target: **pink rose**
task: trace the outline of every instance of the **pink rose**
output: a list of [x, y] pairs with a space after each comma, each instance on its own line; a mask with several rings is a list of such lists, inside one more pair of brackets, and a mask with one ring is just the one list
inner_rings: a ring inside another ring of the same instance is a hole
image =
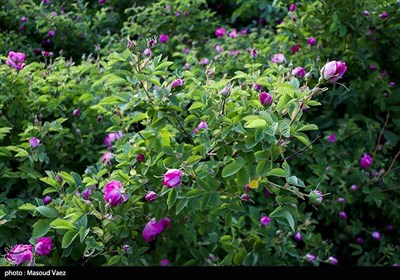
[[128, 196], [125, 193], [125, 191], [120, 181], [114, 180], [111, 181], [105, 185], [104, 190], [104, 199], [111, 207], [119, 205], [128, 200]]
[[164, 175], [164, 179], [162, 183], [164, 185], [168, 188], [172, 188], [176, 187], [180, 184], [182, 175], [184, 174], [183, 172], [177, 169], [169, 169]]
[[13, 247], [5, 256], [6, 260], [14, 264], [19, 265], [27, 261], [31, 261], [33, 258], [32, 247], [30, 244], [26, 245], [18, 244]]
[[52, 239], [49, 237], [43, 237], [37, 239], [37, 243], [35, 246], [35, 251], [38, 255], [43, 256], [45, 256], [49, 254], [52, 248]]
[[154, 240], [157, 236], [159, 234], [165, 230], [163, 229], [170, 227], [170, 220], [168, 217], [156, 222], [155, 218], [152, 218], [145, 226], [142, 233], [142, 236], [146, 242], [150, 242]]
[[326, 81], [331, 83], [335, 83], [338, 80], [342, 78], [347, 69], [347, 67], [345, 63], [341, 61], [331, 61], [324, 65], [322, 69], [321, 70], [321, 74]]

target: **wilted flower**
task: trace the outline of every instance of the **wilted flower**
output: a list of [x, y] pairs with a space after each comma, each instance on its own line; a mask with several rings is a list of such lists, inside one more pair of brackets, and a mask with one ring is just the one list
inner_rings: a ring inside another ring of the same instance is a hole
[[270, 224], [272, 219], [270, 217], [263, 215], [260, 219], [260, 225], [264, 227], [269, 225]]
[[159, 197], [157, 195], [154, 191], [150, 191], [145, 195], [145, 199], [150, 202], [155, 200]]
[[176, 187], [180, 184], [181, 180], [181, 178], [184, 174], [183, 172], [177, 169], [169, 169], [164, 175], [164, 179], [162, 183], [164, 185], [168, 188], [172, 188]]
[[279, 64], [285, 62], [283, 61], [287, 61], [286, 60], [283, 54], [279, 53], [280, 54], [276, 54], [272, 57], [271, 61], [274, 63], [275, 63]]
[[31, 261], [33, 258], [32, 246], [30, 244], [26, 245], [18, 244], [13, 247], [5, 256], [6, 260], [14, 264], [19, 265], [27, 261]]
[[136, 158], [137, 163], [140, 163], [144, 161], [145, 159], [145, 155], [143, 154], [138, 154]]
[[313, 37], [311, 37], [307, 39], [307, 43], [311, 46], [315, 45], [316, 43], [316, 39]]
[[111, 161], [114, 157], [114, 154], [113, 154], [109, 152], [105, 152], [102, 156], [101, 158], [102, 162], [108, 165], [111, 165]]
[[169, 41], [169, 36], [166, 34], [161, 34], [159, 38], [160, 42], [163, 43], [167, 43], [168, 39]]
[[333, 83], [342, 78], [347, 69], [347, 67], [345, 63], [341, 61], [331, 61], [324, 65], [322, 69], [321, 70], [321, 74], [324, 79], [328, 82]]
[[130, 248], [132, 247], [126, 244], [125, 244], [123, 245], [122, 246], [122, 250], [126, 253], [130, 253], [132, 248]]
[[257, 50], [253, 48], [252, 48], [248, 49], [248, 50], [250, 54], [250, 57], [253, 59], [257, 58], [258, 54]]
[[226, 29], [221, 27], [217, 29], [216, 28], [215, 34], [218, 38], [223, 37], [225, 35], [226, 31]]
[[38, 238], [35, 247], [35, 251], [37, 254], [41, 256], [45, 256], [49, 254], [52, 248], [52, 239], [49, 237], [41, 237], [43, 238]]
[[184, 80], [180, 78], [178, 79], [177, 79], [173, 81], [172, 80], [171, 87], [174, 88], [184, 85]]
[[294, 46], [290, 47], [290, 51], [293, 53], [295, 53], [300, 50], [300, 46], [301, 45], [297, 44]]
[[146, 242], [150, 242], [154, 240], [157, 236], [159, 234], [165, 230], [163, 229], [170, 227], [170, 220], [168, 217], [156, 222], [155, 218], [152, 218], [145, 226], [142, 233], [142, 236]]
[[37, 148], [39, 146], [40, 142], [40, 141], [37, 137], [33, 137], [28, 140], [31, 148]]
[[251, 201], [251, 196], [250, 196], [247, 194], [242, 194], [240, 197], [242, 201], [247, 202], [251, 202], [252, 200]]
[[216, 45], [215, 48], [215, 50], [219, 53], [220, 53], [224, 50], [223, 49], [220, 45]]
[[110, 133], [106, 136], [104, 140], [104, 144], [108, 147], [111, 147], [113, 142], [122, 137], [123, 135], [124, 134], [120, 131], [116, 132], [114, 132]]
[[260, 102], [263, 106], [267, 106], [271, 105], [271, 104], [273, 100], [272, 96], [268, 93], [266, 92], [262, 92], [259, 94], [259, 98]]
[[104, 199], [111, 207], [119, 205], [128, 200], [128, 196], [126, 194], [121, 182], [116, 180], [111, 181], [105, 185], [104, 190]]
[[372, 157], [368, 154], [364, 154], [362, 158], [360, 160], [359, 164], [362, 169], [366, 169], [370, 167], [372, 165], [373, 161]]
[[359, 236], [356, 240], [356, 243], [360, 244], [360, 245], [365, 243], [365, 242], [364, 238], [360, 237]]
[[294, 69], [293, 69], [291, 73], [293, 75], [297, 77], [298, 78], [302, 78], [304, 77], [306, 73], [304, 68], [302, 67], [298, 67]]
[[151, 49], [156, 47], [157, 43], [157, 42], [156, 38], [149, 38], [151, 39], [147, 39], [147, 44], [148, 48], [149, 48]]

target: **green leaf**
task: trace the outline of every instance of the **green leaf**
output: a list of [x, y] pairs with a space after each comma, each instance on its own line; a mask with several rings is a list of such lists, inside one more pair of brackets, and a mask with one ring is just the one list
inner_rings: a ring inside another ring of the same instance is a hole
[[270, 169], [270, 162], [266, 160], [262, 160], [257, 164], [256, 171], [256, 175], [262, 177], [267, 176], [268, 172]]
[[287, 119], [282, 119], [284, 120], [280, 121], [278, 127], [281, 133], [284, 137], [289, 138], [290, 136], [290, 121]]
[[265, 128], [267, 124], [267, 122], [263, 119], [257, 119], [246, 123], [244, 126], [246, 128]]
[[204, 104], [201, 102], [197, 101], [195, 102], [190, 106], [188, 110], [191, 111], [196, 109], [203, 108]]
[[280, 168], [276, 168], [272, 169], [272, 170], [268, 172], [267, 176], [285, 177], [286, 177], [286, 173], [284, 169]]
[[36, 208], [36, 206], [30, 203], [26, 203], [18, 207], [19, 210], [23, 210], [28, 211], [35, 210]]
[[225, 166], [222, 171], [222, 177], [225, 178], [231, 176], [235, 174], [241, 169], [243, 168], [243, 165], [238, 163], [235, 161]]
[[63, 249], [68, 248], [77, 236], [78, 236], [79, 232], [76, 230], [75, 229], [67, 231], [65, 235], [63, 236], [62, 241], [62, 247]]
[[177, 192], [175, 188], [173, 188], [169, 191], [167, 201], [168, 210], [169, 208], [170, 210], [176, 201], [177, 197]]
[[285, 211], [284, 210], [284, 214], [292, 230], [295, 231], [295, 222], [292, 215], [289, 212]]
[[121, 97], [117, 96], [113, 95], [115, 96], [109, 96], [102, 99], [98, 105], [103, 106], [112, 106], [117, 105], [121, 103], [125, 103], [126, 101]]
[[[307, 146], [310, 145], [311, 142], [309, 140], [307, 136], [299, 135], [294, 135], [294, 137], [295, 137], [299, 140], [304, 144]], [[310, 147], [311, 149], [311, 146]]]
[[277, 87], [276, 91], [278, 94], [287, 95], [292, 98], [294, 98], [294, 94], [295, 92], [294, 87], [290, 84], [286, 84], [287, 83], [283, 84], [279, 84], [275, 86]]
[[43, 177], [45, 178], [40, 178], [40, 180], [53, 187], [57, 189], [58, 185], [58, 183], [55, 179], [48, 177]]
[[314, 130], [318, 130], [318, 126], [314, 124], [310, 124], [306, 125], [296, 130], [299, 131], [307, 131]]
[[233, 254], [229, 254], [220, 262], [220, 266], [230, 266], [232, 264]]
[[37, 221], [33, 226], [32, 238], [36, 240], [38, 238], [43, 236], [47, 234], [51, 227], [48, 220], [42, 220], [44, 219]]
[[35, 208], [39, 213], [45, 217], [49, 218], [53, 218], [57, 217], [58, 214], [56, 210], [48, 206], [39, 206]]
[[75, 227], [69, 222], [65, 220], [61, 219], [57, 219], [50, 223], [50, 226], [55, 229], [67, 229], [67, 230], [71, 229], [75, 229]]
[[276, 106], [276, 110], [279, 111], [281, 111], [292, 99], [289, 95], [285, 94], [281, 96]]
[[189, 200], [190, 199], [182, 199], [177, 203], [176, 210], [176, 215], [178, 215], [186, 206]]
[[57, 174], [71, 186], [74, 186], [75, 185], [75, 181], [73, 177], [71, 175], [64, 171], [62, 171]]
[[392, 146], [396, 146], [398, 142], [398, 136], [394, 133], [388, 130], [384, 130], [383, 134], [385, 138]]
[[248, 253], [244, 259], [243, 261], [243, 265], [246, 266], [255, 266], [257, 262], [258, 258], [258, 255], [255, 253]]

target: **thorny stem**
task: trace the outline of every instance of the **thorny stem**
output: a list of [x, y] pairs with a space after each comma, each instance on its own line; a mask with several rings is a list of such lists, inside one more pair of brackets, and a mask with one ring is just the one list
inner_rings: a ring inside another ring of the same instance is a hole
[[374, 152], [372, 158], [376, 158], [375, 157], [380, 141], [382, 136], [385, 128], [388, 122], [390, 114], [389, 111], [387, 113], [386, 120], [378, 138]]
[[400, 155], [400, 150], [399, 150], [392, 161], [387, 171], [383, 177], [382, 176], [382, 180], [389, 174], [392, 169], [394, 164], [396, 160]]
[[[181, 131], [188, 137], [192, 144], [194, 144], [192, 137], [188, 134], [182, 125], [179, 121], [177, 117], [176, 116], [175, 114], [174, 116], [179, 126]], [[166, 116], [166, 120], [174, 127], [175, 127], [174, 123], [167, 117]]]
[[319, 139], [321, 138], [321, 135], [318, 135], [311, 143], [304, 147], [300, 150], [289, 156], [285, 158], [284, 157], [284, 161], [286, 161], [299, 155], [300, 154], [314, 143]]

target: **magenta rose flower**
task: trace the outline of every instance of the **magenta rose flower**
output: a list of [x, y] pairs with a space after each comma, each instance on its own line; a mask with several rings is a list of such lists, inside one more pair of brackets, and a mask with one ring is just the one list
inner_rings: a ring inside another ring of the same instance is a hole
[[328, 137], [328, 141], [332, 143], [335, 143], [336, 141], [336, 135], [334, 134], [330, 134]]
[[184, 173], [181, 171], [177, 169], [169, 169], [164, 175], [164, 179], [162, 183], [164, 185], [168, 188], [172, 188], [176, 187], [180, 184], [181, 180], [181, 176], [182, 177]]
[[150, 191], [145, 195], [145, 199], [150, 202], [155, 200], [159, 197], [157, 195], [154, 191]]
[[18, 71], [22, 69], [24, 65], [23, 64], [23, 63], [25, 59], [25, 54], [23, 53], [16, 52], [10, 51], [8, 55], [8, 59], [5, 62], [6, 65], [15, 69]]
[[31, 148], [37, 148], [39, 146], [40, 142], [40, 140], [38, 138], [34, 137], [33, 137], [28, 140]]
[[223, 37], [225, 35], [226, 31], [226, 29], [221, 27], [217, 29], [216, 28], [215, 34], [218, 38]]
[[128, 198], [127, 194], [126, 194], [121, 182], [116, 180], [111, 181], [105, 185], [104, 190], [104, 199], [111, 207], [119, 205], [128, 200]]
[[307, 39], [307, 43], [311, 46], [315, 45], [316, 43], [316, 39], [313, 37], [309, 37], [311, 38]]
[[35, 251], [37, 254], [41, 256], [45, 256], [49, 254], [52, 248], [52, 239], [49, 237], [41, 237], [43, 238], [38, 238], [35, 247]]
[[276, 54], [272, 57], [271, 61], [274, 63], [277, 63], [278, 64], [282, 63], [286, 60], [283, 54], [279, 53], [280, 54]]
[[273, 99], [271, 95], [269, 93], [265, 92], [261, 92], [259, 95], [259, 99], [261, 104], [264, 106], [268, 106], [272, 103]]
[[290, 47], [290, 51], [293, 53], [295, 53], [300, 50], [300, 46], [301, 45], [297, 44], [294, 46]]
[[370, 167], [372, 165], [373, 161], [372, 157], [368, 154], [364, 154], [362, 158], [360, 160], [359, 164], [362, 169], [366, 169]]
[[168, 39], [169, 41], [169, 36], [166, 34], [161, 34], [159, 38], [160, 42], [163, 43], [167, 43]]
[[162, 259], [160, 262], [160, 266], [169, 266], [170, 262], [168, 259]]
[[175, 80], [171, 83], [171, 87], [174, 88], [184, 85], [184, 80], [180, 78]]
[[45, 196], [42, 200], [44, 204], [45, 205], [49, 204], [52, 200], [53, 199], [49, 196]]
[[122, 137], [123, 135], [124, 134], [120, 131], [116, 132], [114, 132], [110, 133], [106, 136], [104, 140], [104, 144], [108, 147], [111, 147], [113, 142]]
[[92, 193], [92, 189], [93, 188], [89, 187], [87, 188], [81, 193], [82, 197], [83, 197], [87, 200], [89, 200], [91, 195], [94, 193]]
[[291, 4], [289, 8], [290, 13], [291, 12], [294, 12], [295, 11], [297, 6], [295, 5], [297, 4]]
[[327, 82], [334, 83], [338, 80], [342, 78], [347, 69], [347, 67], [345, 63], [341, 61], [331, 61], [324, 65], [322, 69], [321, 70], [321, 74], [322, 76]]
[[14, 264], [19, 265], [25, 262], [30, 261], [34, 258], [33, 257], [32, 247], [29, 243], [28, 245], [18, 244], [13, 247], [5, 256], [6, 260]]
[[264, 217], [263, 215], [260, 219], [260, 225], [264, 227], [269, 225], [270, 224], [272, 219], [269, 217], [264, 215]]
[[304, 77], [306, 73], [304, 68], [302, 67], [298, 67], [294, 69], [293, 69], [291, 73], [293, 75], [297, 77], [298, 78], [302, 78]]
[[156, 222], [155, 218], [152, 218], [145, 226], [142, 233], [142, 236], [146, 242], [150, 242], [154, 240], [157, 236], [159, 234], [164, 231], [164, 229], [170, 227], [170, 220], [168, 217]]

